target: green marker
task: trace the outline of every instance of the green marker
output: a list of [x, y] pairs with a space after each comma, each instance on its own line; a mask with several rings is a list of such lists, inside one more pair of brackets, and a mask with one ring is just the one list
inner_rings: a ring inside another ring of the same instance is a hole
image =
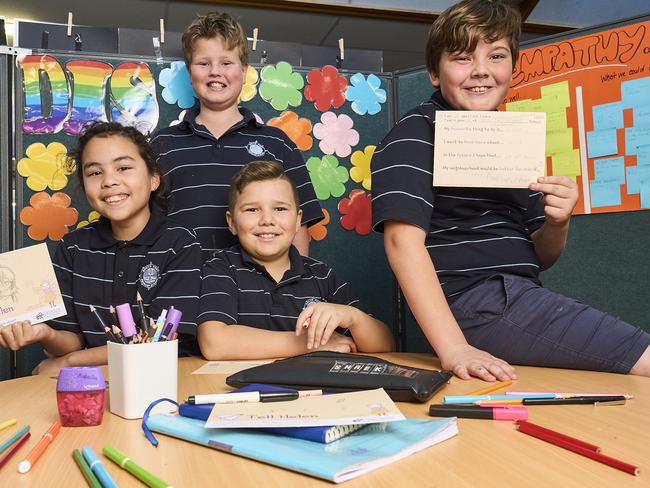
[[74, 449], [72, 453], [74, 459], [88, 483], [92, 488], [103, 488], [99, 481], [93, 473], [78, 449]]
[[101, 451], [112, 461], [122, 468], [129, 472], [148, 486], [152, 488], [173, 488], [162, 480], [158, 478], [138, 465], [123, 453], [109, 445], [105, 445]]

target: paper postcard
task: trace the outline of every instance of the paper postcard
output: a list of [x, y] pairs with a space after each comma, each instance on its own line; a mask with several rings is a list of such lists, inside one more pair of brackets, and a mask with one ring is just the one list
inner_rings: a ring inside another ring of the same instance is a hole
[[384, 390], [380, 389], [299, 398], [295, 400], [280, 402], [220, 404], [215, 405], [205, 425], [208, 428], [255, 428], [324, 426], [379, 423], [396, 421], [406, 419]]
[[546, 160], [545, 152], [546, 114], [542, 112], [452, 111], [436, 111], [434, 155], [433, 185], [447, 187], [524, 188], [545, 174]]
[[39, 244], [0, 254], [0, 327], [7, 325], [16, 321], [27, 320], [34, 324], [65, 315], [66, 311], [46, 244]]
[[245, 361], [210, 361], [206, 363], [199, 368], [192, 372], [192, 374], [233, 374], [243, 370], [273, 362], [275, 360], [249, 360]]

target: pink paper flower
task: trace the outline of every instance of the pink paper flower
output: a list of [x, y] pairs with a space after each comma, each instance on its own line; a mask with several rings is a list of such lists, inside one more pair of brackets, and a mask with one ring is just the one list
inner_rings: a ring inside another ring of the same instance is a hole
[[339, 157], [346, 157], [350, 155], [352, 151], [352, 146], [358, 144], [359, 140], [359, 133], [353, 129], [354, 122], [348, 115], [342, 114], [338, 116], [332, 112], [326, 112], [321, 117], [321, 123], [314, 124], [313, 135], [320, 140], [319, 147], [323, 153], [328, 155], [335, 154]]

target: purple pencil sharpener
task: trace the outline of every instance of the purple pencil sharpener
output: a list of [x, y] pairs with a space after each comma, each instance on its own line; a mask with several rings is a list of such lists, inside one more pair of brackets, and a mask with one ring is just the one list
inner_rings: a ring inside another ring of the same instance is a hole
[[57, 384], [57, 405], [62, 426], [72, 427], [79, 426], [92, 426], [101, 424], [104, 411], [106, 385], [102, 371], [99, 367], [69, 367], [60, 369]]

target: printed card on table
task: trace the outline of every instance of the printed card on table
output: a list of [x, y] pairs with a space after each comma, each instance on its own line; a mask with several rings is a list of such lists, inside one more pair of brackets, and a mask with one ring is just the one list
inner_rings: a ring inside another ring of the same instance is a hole
[[205, 424], [205, 428], [250, 428], [326, 426], [391, 422], [406, 419], [385, 391], [380, 389], [299, 398], [295, 400], [281, 402], [216, 404]]
[[0, 254], [0, 327], [7, 325], [16, 321], [27, 320], [34, 324], [65, 315], [66, 311], [46, 244], [43, 243]]
[[433, 185], [447, 187], [524, 188], [545, 174], [546, 160], [545, 149], [546, 116], [545, 112], [450, 111], [438, 111], [436, 115], [435, 130]]

